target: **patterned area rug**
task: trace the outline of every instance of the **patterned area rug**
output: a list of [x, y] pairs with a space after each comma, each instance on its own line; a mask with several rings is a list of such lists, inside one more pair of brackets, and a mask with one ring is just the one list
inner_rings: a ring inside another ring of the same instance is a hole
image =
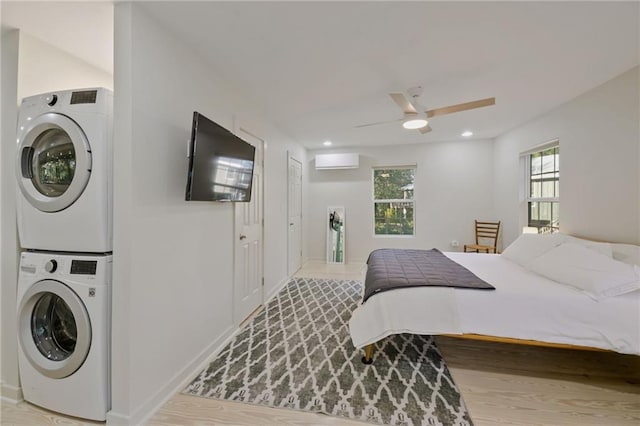
[[374, 364], [366, 365], [361, 362], [362, 352], [353, 347], [348, 330], [348, 322], [361, 297], [361, 282], [298, 278], [289, 282], [277, 296], [243, 328], [209, 365], [183, 392], [190, 395], [322, 413], [379, 424], [394, 425], [472, 425], [463, 401], [439, 352], [430, 336], [404, 335], [392, 336], [375, 345]]

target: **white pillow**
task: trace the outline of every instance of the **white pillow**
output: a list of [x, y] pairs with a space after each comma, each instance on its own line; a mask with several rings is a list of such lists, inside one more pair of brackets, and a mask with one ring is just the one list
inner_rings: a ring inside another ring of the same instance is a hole
[[557, 282], [571, 286], [582, 291], [597, 301], [607, 298], [628, 293], [640, 289], [640, 268], [617, 261], [582, 245], [568, 242], [564, 243], [531, 261], [526, 268], [531, 271]]
[[577, 244], [612, 258], [613, 256], [611, 244], [586, 240], [560, 233], [555, 233], [551, 234], [523, 234], [504, 250], [502, 255], [508, 259], [524, 267], [532, 260], [565, 242]]
[[629, 264], [636, 265], [640, 265], [640, 246], [629, 244], [612, 244], [613, 258], [619, 261]]
[[611, 258], [613, 257], [612, 249], [611, 244], [603, 242], [597, 242], [586, 240], [568, 235], [562, 234], [564, 237], [564, 242], [573, 243], [581, 245], [592, 250], [594, 250]]
[[507, 247], [501, 255], [506, 258], [524, 267], [531, 261], [561, 244], [567, 236], [557, 233], [551, 234], [522, 234], [511, 244]]

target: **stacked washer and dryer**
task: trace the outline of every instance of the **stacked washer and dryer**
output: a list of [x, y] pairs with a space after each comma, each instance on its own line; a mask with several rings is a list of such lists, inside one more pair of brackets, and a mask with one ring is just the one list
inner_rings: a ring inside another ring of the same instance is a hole
[[25, 98], [20, 107], [18, 119], [18, 151], [16, 173], [18, 186], [17, 213], [19, 238], [22, 249], [17, 294], [19, 371], [25, 400], [53, 411], [93, 420], [105, 420], [110, 406], [110, 357], [112, 249], [112, 93], [103, 87], [43, 94]]

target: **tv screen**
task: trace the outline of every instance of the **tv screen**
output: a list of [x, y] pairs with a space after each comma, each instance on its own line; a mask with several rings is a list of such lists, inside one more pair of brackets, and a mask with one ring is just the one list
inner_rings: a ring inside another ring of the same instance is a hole
[[251, 198], [252, 183], [255, 148], [226, 129], [197, 112], [194, 112], [190, 145], [189, 167], [186, 191], [186, 201], [208, 201], [249, 202]]

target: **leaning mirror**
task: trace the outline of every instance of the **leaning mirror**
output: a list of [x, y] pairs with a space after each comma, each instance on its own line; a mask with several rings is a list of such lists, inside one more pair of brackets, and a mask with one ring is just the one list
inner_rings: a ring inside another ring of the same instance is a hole
[[327, 263], [344, 263], [345, 245], [345, 211], [344, 207], [329, 207], [327, 211], [326, 227], [327, 231]]

